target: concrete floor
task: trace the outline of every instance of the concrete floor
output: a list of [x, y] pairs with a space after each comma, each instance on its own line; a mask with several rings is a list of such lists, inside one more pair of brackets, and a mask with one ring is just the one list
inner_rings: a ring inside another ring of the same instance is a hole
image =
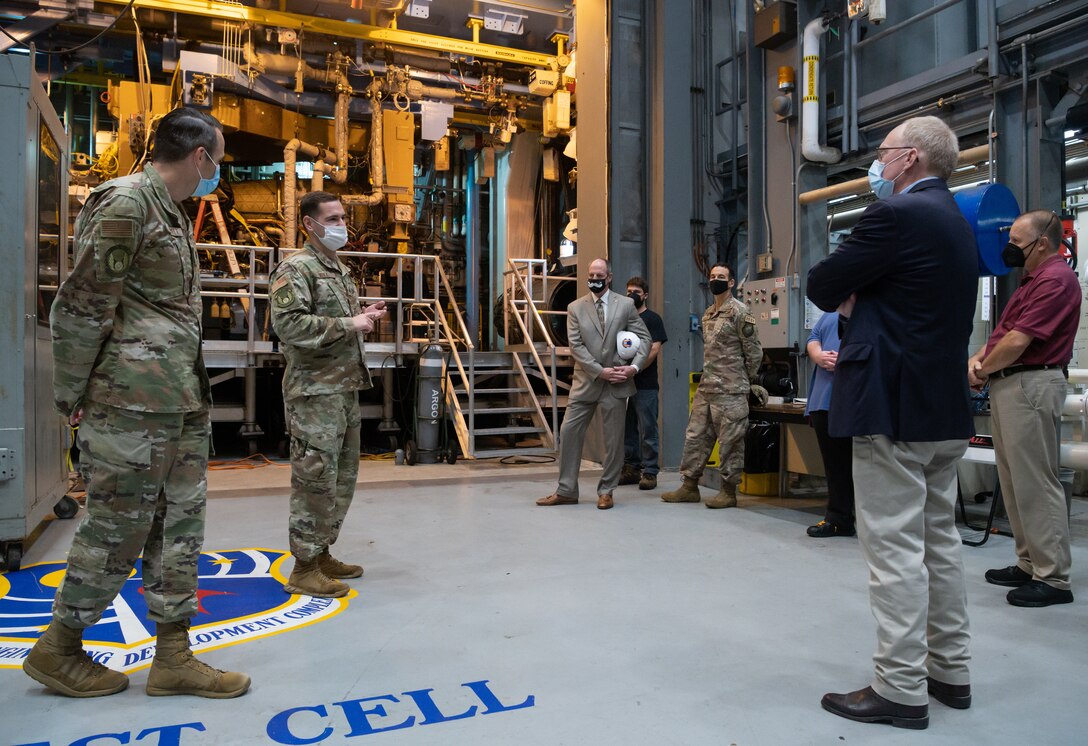
[[[812, 540], [803, 531], [821, 514], [819, 499], [742, 498], [740, 509], [710, 512], [700, 505], [666, 505], [658, 496], [678, 483], [677, 474], [663, 474], [659, 491], [616, 490], [616, 509], [599, 512], [593, 503], [539, 509], [532, 501], [554, 489], [556, 467], [473, 464], [398, 467], [389, 462], [363, 462], [360, 489], [337, 546], [337, 554], [367, 567], [345, 609], [312, 623], [200, 654], [211, 665], [249, 672], [254, 686], [241, 700], [146, 697], [147, 668], [136, 666], [129, 690], [106, 699], [72, 700], [48, 693], [16, 668], [0, 668], [0, 743], [11, 744], [76, 743], [175, 744], [336, 743], [373, 732], [376, 742], [396, 744], [738, 744], [743, 745], [908, 743], [1085, 744], [1088, 648], [1088, 502], [1074, 502], [1074, 604], [1035, 610], [1010, 607], [1002, 589], [984, 583], [983, 571], [1013, 562], [1012, 539], [995, 535], [983, 548], [964, 548], [972, 626], [974, 707], [962, 712], [933, 703], [926, 734], [842, 720], [819, 709], [822, 693], [856, 689], [869, 683], [875, 637], [867, 597], [867, 572], [855, 539]], [[228, 550], [286, 547], [287, 469], [271, 467], [245, 472], [212, 472], [205, 551], [235, 558]], [[23, 565], [64, 560], [76, 522], [55, 521], [28, 552]], [[581, 492], [593, 495], [597, 475], [584, 472]]]

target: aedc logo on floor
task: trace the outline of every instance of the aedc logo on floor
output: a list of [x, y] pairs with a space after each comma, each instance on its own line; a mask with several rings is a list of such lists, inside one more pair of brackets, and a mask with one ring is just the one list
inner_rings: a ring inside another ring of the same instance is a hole
[[[339, 600], [286, 595], [282, 586], [286, 579], [280, 568], [290, 553], [264, 549], [246, 549], [203, 553], [199, 560], [198, 614], [192, 619], [191, 637], [194, 651], [209, 650], [263, 637], [331, 618], [348, 606], [348, 600], [358, 595], [353, 591]], [[63, 562], [37, 564], [0, 577], [0, 668], [20, 668], [31, 647], [51, 620], [53, 596], [67, 567]], [[149, 666], [154, 653], [155, 624], [147, 619], [141, 578], [141, 561], [99, 623], [86, 630], [83, 643], [94, 659], [118, 671], [129, 672]]]

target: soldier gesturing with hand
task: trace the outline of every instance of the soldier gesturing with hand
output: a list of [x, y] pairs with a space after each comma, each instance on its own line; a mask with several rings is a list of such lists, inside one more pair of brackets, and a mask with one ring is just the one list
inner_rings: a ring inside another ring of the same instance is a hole
[[319, 191], [306, 194], [299, 206], [302, 222], [310, 236], [303, 249], [279, 263], [269, 280], [273, 327], [280, 339], [286, 362], [283, 390], [292, 464], [289, 540], [295, 565], [285, 588], [286, 592], [325, 597], [341, 597], [350, 591], [342, 579], [361, 577], [364, 568], [335, 559], [330, 554], [354, 495], [360, 455], [360, 411], [357, 391], [372, 387], [365, 359], [363, 335], [372, 331], [378, 321], [388, 315], [383, 300], [361, 310], [357, 290], [347, 268], [335, 254], [347, 242], [346, 213], [337, 196]]

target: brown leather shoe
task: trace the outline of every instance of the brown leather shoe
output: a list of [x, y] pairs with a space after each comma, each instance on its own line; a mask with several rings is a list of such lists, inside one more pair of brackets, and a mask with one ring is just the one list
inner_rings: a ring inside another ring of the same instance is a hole
[[607, 494], [598, 495], [598, 500], [597, 505], [598, 509], [603, 510], [611, 509], [614, 504], [612, 496]]
[[929, 722], [928, 705], [911, 706], [895, 703], [881, 696], [869, 687], [846, 694], [827, 693], [822, 699], [821, 704], [824, 709], [841, 717], [860, 722], [889, 723], [894, 727], [922, 730], [927, 728]]
[[970, 684], [956, 685], [945, 683], [931, 677], [927, 677], [927, 689], [929, 694], [938, 701], [947, 706], [957, 709], [968, 709], [971, 705], [971, 689]]
[[536, 503], [539, 506], [548, 506], [574, 504], [578, 504], [578, 498], [559, 495], [558, 493], [554, 493], [546, 497], [537, 500]]

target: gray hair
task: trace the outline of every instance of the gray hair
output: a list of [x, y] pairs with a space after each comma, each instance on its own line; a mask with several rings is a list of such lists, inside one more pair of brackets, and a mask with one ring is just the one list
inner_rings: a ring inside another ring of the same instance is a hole
[[958, 164], [959, 154], [958, 138], [945, 122], [935, 116], [925, 116], [908, 119], [904, 124], [902, 133], [903, 141], [919, 151], [919, 158], [927, 173], [947, 180], [951, 175]]

